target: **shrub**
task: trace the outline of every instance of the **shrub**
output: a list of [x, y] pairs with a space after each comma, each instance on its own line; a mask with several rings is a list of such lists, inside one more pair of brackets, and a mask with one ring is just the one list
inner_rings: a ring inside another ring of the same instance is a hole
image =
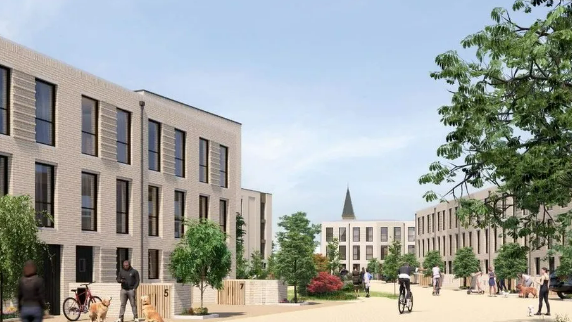
[[310, 283], [307, 288], [308, 294], [319, 294], [330, 293], [335, 292], [341, 290], [344, 284], [339, 277], [330, 274], [326, 272], [320, 272], [317, 277], [314, 278]]
[[351, 281], [347, 281], [346, 283], [345, 281], [342, 290], [344, 292], [353, 292], [354, 290], [353, 282]]
[[208, 309], [205, 307], [197, 307], [195, 308], [189, 308], [187, 312], [190, 315], [208, 315]]

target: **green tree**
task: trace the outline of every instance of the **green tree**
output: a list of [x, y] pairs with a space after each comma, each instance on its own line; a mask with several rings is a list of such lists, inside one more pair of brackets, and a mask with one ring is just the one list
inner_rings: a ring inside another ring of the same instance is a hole
[[231, 269], [232, 255], [226, 244], [226, 234], [220, 230], [219, 225], [212, 221], [208, 220], [196, 221], [198, 220], [185, 220], [186, 229], [184, 236], [176, 246], [170, 257], [169, 269], [172, 276], [182, 281], [183, 284], [191, 284], [198, 287], [201, 293], [201, 309], [203, 306], [203, 298], [205, 289], [209, 286], [218, 290], [222, 289], [223, 285], [223, 279], [227, 276]]
[[476, 257], [472, 248], [470, 247], [465, 247], [457, 250], [455, 257], [453, 261], [454, 273], [455, 278], [463, 278], [464, 281], [474, 273], [480, 269], [480, 265], [479, 261]]
[[236, 266], [236, 279], [248, 279], [248, 261], [245, 257], [244, 241], [244, 237], [246, 234], [246, 230], [245, 228], [246, 224], [242, 215], [238, 211], [236, 214], [236, 252], [235, 256]]
[[415, 255], [416, 254], [408, 253], [407, 253], [402, 256], [401, 255], [400, 263], [399, 265], [401, 266], [405, 264], [405, 263], [409, 263], [409, 264], [412, 268], [416, 268], [420, 267], [420, 264], [418, 260]]
[[314, 265], [315, 267], [317, 272], [328, 272], [329, 274], [328, 260], [324, 255], [320, 254], [315, 254], [313, 255]]
[[339, 242], [337, 238], [334, 238], [332, 241], [327, 244], [326, 249], [326, 254], [328, 261], [328, 270], [330, 274], [335, 275], [339, 275], [340, 269], [340, 265]]
[[436, 251], [429, 251], [426, 256], [423, 263], [423, 268], [425, 269], [424, 274], [426, 276], [430, 276], [432, 275], [432, 271], [431, 269], [436, 266], [438, 266], [443, 273], [444, 269], [444, 263], [439, 251], [435, 250]]
[[267, 274], [267, 278], [271, 279], [275, 279], [276, 277], [276, 261], [275, 244], [273, 240], [272, 243], [272, 248], [270, 256], [268, 257], [267, 264], [267, 270], [266, 268]]
[[381, 263], [377, 258], [373, 258], [368, 261], [367, 268], [372, 275], [377, 276], [375, 275], [379, 275], [382, 273], [381, 268]]
[[387, 278], [389, 280], [397, 280], [399, 266], [401, 262], [401, 243], [395, 240], [389, 248], [389, 254], [385, 258], [382, 268], [383, 273]]
[[[542, 246], [548, 236], [559, 238], [570, 223], [572, 212], [560, 214], [553, 225], [548, 224], [552, 218], [546, 207], [557, 205], [564, 207], [572, 201], [572, 130], [572, 72], [572, 0], [516, 0], [511, 8], [517, 14], [510, 14], [508, 9], [498, 8], [492, 9], [493, 24], [476, 33], [465, 38], [461, 43], [464, 48], [473, 48], [476, 58], [464, 61], [455, 51], [444, 52], [435, 59], [440, 71], [431, 73], [432, 79], [443, 80], [451, 86], [451, 104], [440, 108], [441, 122], [453, 130], [446, 136], [446, 143], [437, 148], [437, 156], [449, 161], [432, 163], [429, 168], [430, 172], [419, 179], [421, 184], [457, 183], [442, 198], [452, 195], [457, 198], [466, 194], [468, 185], [478, 188], [488, 185], [498, 186], [498, 190], [484, 201], [462, 199], [458, 215], [465, 227], [473, 217], [476, 226], [483, 227], [490, 225], [503, 227], [513, 237], [532, 236], [531, 244], [535, 247]], [[527, 210], [520, 217], [504, 216], [507, 207]], [[429, 191], [423, 196], [430, 202], [439, 198], [435, 192]], [[517, 16], [532, 22], [524, 24], [512, 19]], [[533, 10], [533, 6], [544, 6], [543, 10]], [[502, 202], [504, 198], [513, 199], [506, 204]], [[523, 15], [535, 15], [528, 18]]]
[[[24, 263], [28, 260], [34, 260], [38, 268], [42, 267], [43, 254], [47, 252], [47, 247], [45, 243], [38, 238], [38, 218], [29, 196], [17, 196], [5, 195], [0, 198], [0, 281], [3, 287], [2, 299], [15, 297], [18, 281], [21, 276]], [[44, 214], [38, 216], [46, 216], [51, 219], [50, 215]]]
[[527, 258], [528, 248], [515, 243], [509, 243], [502, 245], [494, 262], [494, 266], [495, 272], [498, 278], [502, 279], [517, 278], [518, 274], [525, 272], [528, 267]]
[[298, 287], [305, 288], [316, 275], [316, 270], [313, 259], [313, 252], [317, 245], [315, 239], [316, 235], [320, 233], [320, 225], [313, 225], [307, 218], [305, 212], [297, 212], [297, 213], [280, 217], [280, 221], [278, 226], [284, 230], [277, 233], [277, 239], [279, 247], [279, 251], [276, 255], [276, 271], [279, 277], [290, 285], [294, 286], [294, 302], [297, 303]]
[[261, 252], [257, 250], [258, 251], [254, 251], [251, 255], [250, 265], [248, 274], [250, 278], [257, 279], [265, 279], [267, 275], [267, 273], [265, 269], [264, 268], [264, 261], [263, 261]]

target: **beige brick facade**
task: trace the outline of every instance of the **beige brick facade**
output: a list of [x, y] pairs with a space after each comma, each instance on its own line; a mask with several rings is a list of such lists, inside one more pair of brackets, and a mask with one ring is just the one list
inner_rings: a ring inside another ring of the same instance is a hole
[[250, 259], [253, 251], [260, 251], [265, 262], [271, 254], [272, 250], [272, 194], [243, 188], [241, 191], [241, 213], [245, 222], [246, 235], [244, 239], [244, 257]]
[[[174, 236], [174, 191], [185, 192], [184, 216], [188, 218], [199, 218], [199, 195], [209, 196], [209, 219], [219, 222], [219, 199], [227, 200], [227, 228], [229, 246], [234, 253], [235, 213], [240, 210], [241, 190], [241, 124], [146, 91], [131, 91], [0, 37], [0, 65], [10, 70], [9, 107], [10, 135], [0, 135], [0, 155], [8, 159], [8, 193], [15, 195], [27, 194], [35, 198], [35, 161], [54, 166], [54, 228], [41, 228], [41, 237], [46, 243], [61, 246], [60, 304], [67, 297], [69, 284], [76, 282], [76, 245], [93, 246], [93, 279], [98, 283], [115, 283], [117, 247], [130, 249], [132, 264], [140, 273], [143, 282], [174, 282], [167, 269], [169, 255], [178, 240]], [[36, 78], [55, 85], [55, 147], [35, 142], [35, 82]], [[82, 95], [98, 101], [98, 125], [97, 156], [82, 154]], [[97, 231], [81, 231], [82, 211], [81, 172], [88, 172], [97, 176]], [[130, 149], [130, 164], [119, 163], [116, 159], [116, 108], [131, 112]], [[127, 234], [116, 234], [116, 179], [129, 181], [129, 230]], [[160, 172], [148, 170], [148, 139], [147, 126], [149, 118], [161, 123], [160, 142]], [[149, 184], [159, 188], [159, 234], [155, 237], [148, 236], [148, 210], [147, 193]], [[174, 176], [175, 128], [186, 132], [185, 153], [185, 178]], [[209, 183], [199, 183], [199, 138], [209, 139]], [[228, 187], [220, 187], [219, 144], [228, 147]], [[160, 270], [158, 279], [148, 279], [148, 249], [160, 250]], [[175, 285], [177, 292], [190, 301], [190, 286]], [[140, 106], [140, 101], [146, 102], [143, 110]]]

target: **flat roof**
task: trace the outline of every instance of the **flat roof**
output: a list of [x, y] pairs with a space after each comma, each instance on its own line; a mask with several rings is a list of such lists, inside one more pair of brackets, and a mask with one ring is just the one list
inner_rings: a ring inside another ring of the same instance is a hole
[[167, 100], [188, 107], [211, 115], [239, 125], [243, 125], [241, 123], [225, 117], [216, 114], [196, 107], [176, 100], [156, 93], [145, 89], [138, 89], [140, 90], [136, 90], [133, 92], [142, 93], [147, 93]]
[[241, 188], [242, 190], [246, 190], [254, 192], [267, 194], [272, 195], [272, 193], [270, 193], [262, 191], [251, 189], [246, 188], [242, 187]]

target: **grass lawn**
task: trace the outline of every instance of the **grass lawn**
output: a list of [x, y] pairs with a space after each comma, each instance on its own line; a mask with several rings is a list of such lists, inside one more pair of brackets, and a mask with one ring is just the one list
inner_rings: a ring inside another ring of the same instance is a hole
[[[316, 301], [333, 301], [354, 300], [358, 298], [353, 291], [338, 291], [338, 292], [316, 296], [311, 295], [303, 296], [298, 293], [298, 300], [309, 301], [309, 300]], [[383, 297], [391, 299], [396, 299], [399, 297], [393, 293], [379, 292], [370, 292], [370, 297]], [[294, 297], [294, 291], [293, 287], [289, 287], [287, 295], [290, 302]], [[360, 297], [365, 297], [365, 292], [361, 291], [360, 293]]]

